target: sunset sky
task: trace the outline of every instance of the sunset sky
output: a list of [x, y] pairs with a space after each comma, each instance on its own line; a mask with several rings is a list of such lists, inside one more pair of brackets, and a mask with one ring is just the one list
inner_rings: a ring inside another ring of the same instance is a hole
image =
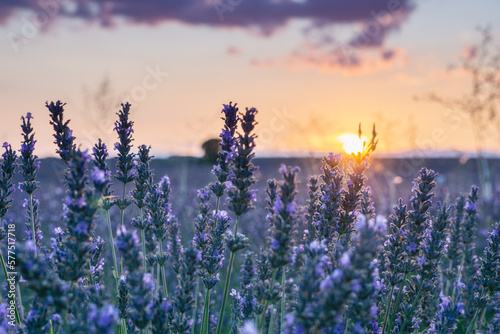
[[[111, 147], [116, 138], [112, 130], [118, 101], [130, 101], [135, 125], [135, 144], [151, 144], [157, 157], [174, 154], [201, 155], [201, 142], [218, 135], [221, 127], [220, 112], [223, 103], [237, 102], [241, 109], [254, 106], [259, 110], [258, 143], [261, 155], [282, 155], [316, 153], [341, 150], [339, 135], [357, 131], [359, 121], [368, 135], [375, 121], [380, 135], [379, 152], [398, 152], [427, 149], [473, 151], [475, 147], [469, 117], [434, 103], [414, 99], [432, 92], [448, 97], [457, 97], [470, 91], [470, 79], [461, 71], [447, 71], [447, 65], [457, 61], [467, 48], [480, 40], [477, 25], [491, 25], [495, 45], [500, 46], [500, 2], [496, 0], [423, 0], [222, 0], [144, 0], [74, 0], [0, 0], [0, 96], [2, 117], [0, 139], [20, 146], [20, 117], [30, 111], [34, 116], [38, 155], [42, 157], [53, 155], [54, 147], [45, 101], [60, 100], [67, 103], [66, 110], [78, 142], [87, 148], [101, 136]], [[500, 152], [500, 125], [487, 137], [486, 150]], [[109, 83], [107, 92], [100, 93], [107, 79]]]

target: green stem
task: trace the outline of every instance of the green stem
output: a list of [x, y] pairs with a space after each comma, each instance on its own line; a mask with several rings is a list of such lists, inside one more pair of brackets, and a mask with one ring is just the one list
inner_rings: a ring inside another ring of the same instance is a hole
[[[12, 291], [11, 283], [9, 280], [8, 273], [3, 256], [4, 255], [0, 253], [0, 257], [2, 265], [3, 270], [8, 284], [9, 291]], [[17, 303], [15, 303], [15, 314], [17, 323], [20, 324], [21, 322], [20, 317], [18, 311]], [[15, 301], [15, 298], [14, 299]]]
[[125, 334], [127, 334], [127, 330], [126, 323], [125, 319], [122, 319], [121, 323], [122, 331]]
[[[141, 228], [142, 249], [143, 255], [143, 267], [145, 272], [147, 272], [146, 261], [146, 256], [145, 237], [145, 228]], [[142, 226], [143, 222], [143, 210], [144, 209], [140, 208], [140, 214], [139, 212], [140, 219], [140, 223]]]
[[119, 274], [118, 269], [118, 265], [116, 253], [114, 243], [113, 233], [111, 223], [109, 210], [106, 210], [106, 214], [110, 239], [111, 248], [112, 252], [114, 269], [113, 272], [113, 276], [115, 277], [115, 281], [118, 289]]
[[21, 290], [19, 282], [16, 282], [16, 290], [18, 294], [18, 298], [20, 307], [19, 314], [20, 312], [20, 318], [23, 319], [24, 317], [24, 310], [23, 299], [21, 294]]
[[[110, 215], [109, 210], [105, 210], [106, 212], [106, 216], [111, 247], [112, 253], [114, 270], [113, 271], [113, 275], [115, 279], [116, 288], [117, 292], [117, 299], [118, 297], [120, 292], [119, 291], [119, 278], [120, 280], [118, 269], [118, 265], [116, 253], [114, 243], [113, 233], [111, 223]], [[118, 331], [119, 333], [123, 333], [124, 329], [126, 332], [126, 328], [123, 328], [124, 322], [123, 318], [122, 320], [122, 324], [119, 326]]]
[[32, 230], [32, 239], [34, 243], [35, 249], [35, 257], [37, 257], [36, 237], [35, 224], [34, 218], [33, 201], [33, 196], [31, 192], [29, 195], [29, 204], [30, 218]]
[[[457, 280], [457, 282], [462, 273], [462, 269], [464, 265], [465, 261], [465, 254], [463, 254], [462, 257], [460, 265], [458, 268], [456, 278]], [[457, 286], [455, 283], [453, 286], [452, 298], [451, 298], [455, 303], [455, 297], [457, 291], [456, 290]]]
[[[207, 289], [205, 299], [204, 309], [203, 312], [202, 325], [201, 334], [205, 334], [205, 332], [208, 334], [208, 330], [210, 306], [210, 297], [211, 289]], [[214, 228], [217, 228], [217, 215], [219, 211], [220, 204], [220, 200], [221, 196], [217, 196], [216, 203], [215, 213]]]
[[66, 313], [62, 318], [63, 322], [63, 326], [65, 330], [66, 333], [70, 333], [68, 321], [67, 320], [68, 312], [66, 312]]
[[220, 204], [220, 198], [222, 197], [217, 197], [216, 204], [216, 214], [218, 213]]
[[156, 274], [156, 279], [157, 277], [156, 284], [156, 294], [159, 295], [159, 291], [160, 287], [159, 288], [160, 276], [160, 267], [159, 263], [157, 263]]
[[344, 329], [344, 334], [347, 334], [348, 333], [348, 329], [350, 325], [351, 321], [349, 318], [346, 323], [345, 330]]
[[217, 329], [216, 333], [219, 334], [221, 333], [224, 312], [230, 284], [231, 274], [235, 256], [235, 252], [231, 252], [229, 265], [228, 268], [226, 278], [224, 291], [222, 304], [218, 321]]
[[194, 299], [194, 303], [192, 313], [193, 325], [192, 323], [191, 333], [195, 333], [196, 325], [196, 315], [198, 307], [198, 298], [200, 286], [200, 281], [201, 280], [197, 279], [196, 283]]
[[237, 234], [238, 228], [240, 216], [237, 216], [236, 219], [235, 227], [234, 231], [234, 235], [236, 238]]
[[474, 329], [476, 320], [477, 320], [478, 315], [481, 309], [482, 308], [478, 308], [475, 313], [473, 318], [471, 322], [467, 328], [467, 330], [465, 334], [469, 334]]
[[[258, 329], [259, 333], [261, 332], [265, 321], [265, 318], [269, 304], [269, 300], [266, 299], [264, 306], [263, 314], [262, 314], [260, 319], [258, 322]], [[276, 267], [273, 271], [271, 279], [271, 280], [270, 288], [271, 294], [273, 289], [275, 280], [276, 278], [277, 270]]]
[[282, 287], [281, 307], [280, 328], [280, 332], [283, 332], [284, 317], [286, 304], [286, 291], [285, 287], [286, 273], [286, 266], [284, 266], [282, 270], [283, 270], [282, 279], [282, 283], [281, 281]]
[[200, 334], [203, 334], [208, 333], [209, 316], [211, 289], [207, 289], [205, 297], [204, 309], [203, 313], [202, 322], [202, 326]]
[[[122, 205], [120, 208], [120, 216], [121, 226], [123, 226], [124, 220], [124, 209], [125, 209]], [[125, 201], [126, 193], [126, 183], [123, 183], [123, 188], [122, 199], [123, 203]]]
[[92, 286], [96, 285], [94, 283], [93, 276], [91, 270], [91, 265], [90, 260], [88, 263], [87, 261], [89, 273], [89, 277], [91, 286]]
[[390, 311], [390, 308], [392, 303], [392, 299], [394, 291], [395, 286], [393, 285], [391, 289], [390, 296], [389, 294], [389, 299], [387, 305], [386, 311], [383, 324], [382, 334], [385, 334], [385, 330], [387, 325], [388, 315]]
[[[168, 298], [168, 291], [167, 286], [165, 269], [163, 265], [161, 265], [160, 268], [161, 273], [162, 277], [163, 291], [164, 289], [165, 298]], [[163, 242], [159, 241], [159, 251], [161, 256], [163, 254], [162, 247], [162, 243]], [[159, 277], [158, 278], [159, 280]]]
[[[469, 334], [472, 330], [473, 331], [476, 324], [477, 319], [479, 314], [481, 314], [484, 308], [485, 307], [481, 307], [477, 309], [471, 322], [469, 325], [465, 334]], [[490, 294], [490, 291], [488, 291], [485, 295], [487, 298]], [[483, 293], [480, 294], [483, 295]]]
[[480, 324], [485, 320], [486, 312], [486, 308], [483, 308], [483, 309], [479, 318], [479, 324]]
[[[415, 309], [420, 299], [420, 294], [421, 296], [422, 289], [419, 289], [419, 290], [416, 297], [415, 297], [410, 310], [410, 314], [413, 314], [413, 312]], [[404, 330], [410, 319], [408, 317], [403, 324], [403, 325], [400, 332], [403, 333], [404, 333]]]
[[[235, 252], [231, 251], [230, 260], [227, 272], [224, 291], [223, 299], [221, 307], [221, 309], [218, 321], [217, 332], [219, 334], [222, 328], [223, 317], [225, 309], [225, 305], [226, 303], [229, 290], [230, 282], [235, 255]], [[236, 218], [235, 226], [234, 231], [234, 235], [236, 238], [237, 234], [238, 227], [240, 216], [239, 214]]]
[[397, 310], [399, 306], [403, 291], [405, 286], [406, 286], [407, 276], [410, 273], [405, 273], [403, 280], [403, 282], [399, 291], [398, 294], [394, 308], [394, 310], [390, 318], [390, 322], [387, 331], [389, 332], [392, 327], [394, 321], [396, 316]]
[[[124, 207], [126, 195], [126, 183], [123, 183], [122, 203], [123, 205], [120, 206], [120, 226], [123, 227], [124, 221], [124, 213], [125, 207]], [[120, 255], [120, 260], [119, 275], [120, 277], [123, 270], [123, 259]]]
[[273, 303], [272, 305], [270, 319], [270, 321], [268, 329], [268, 334], [273, 334], [274, 332], [274, 328], [276, 320], [275, 319], [276, 314], [275, 309]]

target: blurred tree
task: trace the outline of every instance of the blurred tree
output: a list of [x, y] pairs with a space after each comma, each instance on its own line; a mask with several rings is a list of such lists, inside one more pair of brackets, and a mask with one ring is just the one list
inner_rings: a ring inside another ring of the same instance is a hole
[[428, 97], [431, 101], [436, 102], [452, 110], [460, 110], [470, 117], [476, 148], [478, 155], [478, 171], [480, 175], [483, 198], [487, 201], [492, 200], [492, 185], [491, 174], [487, 160], [484, 155], [485, 139], [497, 136], [498, 131], [500, 124], [500, 116], [497, 111], [500, 98], [500, 50], [493, 48], [492, 42], [493, 40], [490, 26], [477, 28], [481, 35], [481, 39], [479, 43], [466, 48], [464, 53], [460, 58], [458, 64], [450, 65], [450, 69], [461, 69], [467, 73], [470, 77], [471, 81], [470, 91], [468, 93], [456, 98], [448, 98], [440, 96], [435, 93], [431, 93]]
[[206, 141], [202, 144], [202, 149], [203, 149], [205, 153], [203, 159], [208, 162], [213, 163], [217, 162], [218, 154], [219, 150], [220, 152], [220, 147], [221, 139], [217, 138], [213, 138], [215, 139], [210, 139]]
[[134, 101], [123, 101], [124, 93], [120, 94], [115, 91], [109, 77], [105, 76], [99, 84], [91, 89], [85, 86], [83, 92], [84, 110], [82, 114], [83, 123], [85, 127], [82, 132], [82, 138], [86, 147], [93, 147], [93, 144], [100, 138], [108, 145], [114, 141], [115, 135], [113, 130], [116, 117], [116, 113], [119, 109], [121, 103], [130, 102]]
[[399, 142], [392, 140], [392, 138], [396, 138], [400, 136], [399, 132], [398, 121], [396, 120], [392, 120], [386, 116], [383, 112], [377, 112], [375, 115], [375, 122], [379, 131], [381, 135], [379, 135], [381, 146], [383, 150], [391, 152], [399, 147], [394, 146]]

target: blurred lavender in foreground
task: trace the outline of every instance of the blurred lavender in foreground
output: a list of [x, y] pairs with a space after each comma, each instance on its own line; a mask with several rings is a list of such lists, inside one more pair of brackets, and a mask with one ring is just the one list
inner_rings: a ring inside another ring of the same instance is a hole
[[[479, 188], [473, 186], [469, 195], [459, 197], [452, 206], [440, 200], [437, 173], [425, 167], [418, 172], [409, 202], [399, 199], [388, 219], [378, 214], [366, 183], [369, 157], [377, 145], [375, 129], [361, 152], [345, 157], [331, 153], [323, 161], [321, 176], [309, 176], [306, 199], [300, 197], [298, 169], [283, 165], [279, 170], [283, 179], [267, 181], [265, 208], [246, 214], [259, 205], [254, 187], [258, 173], [253, 163], [257, 109], [251, 108], [240, 114], [233, 103], [223, 106], [224, 122], [219, 160], [213, 170], [217, 180], [200, 189], [196, 199], [196, 217], [192, 221], [176, 215], [175, 183], [166, 175], [154, 182], [150, 146], [140, 145], [136, 154], [132, 153], [132, 126], [130, 104], [122, 105], [115, 128], [118, 134], [116, 179], [124, 185], [118, 195], [112, 190], [107, 145], [100, 139], [93, 148], [91, 155], [77, 148], [73, 134], [64, 118], [64, 103], [47, 103], [55, 135], [56, 151], [67, 166], [63, 177], [66, 192], [59, 204], [62, 225], [51, 227], [40, 224], [39, 204], [32, 194], [45, 183], [38, 183], [39, 161], [34, 151], [36, 143], [29, 113], [22, 118], [22, 140], [19, 158], [7, 142], [0, 166], [0, 218], [7, 219], [11, 209], [13, 220], [4, 220], [0, 227], [1, 255], [5, 281], [2, 286], [0, 333], [247, 333], [383, 333], [498, 333], [500, 328], [500, 226], [496, 222], [481, 239], [479, 229], [484, 220], [481, 213]], [[27, 197], [25, 206], [11, 199], [16, 161], [20, 161], [22, 181], [18, 186]], [[249, 238], [238, 232], [239, 223], [252, 225], [264, 239]], [[15, 239], [15, 259], [11, 260], [13, 234], [26, 222], [28, 239]], [[98, 215], [104, 215], [109, 235], [102, 235], [106, 227], [99, 224]], [[229, 262], [225, 277], [222, 269], [229, 253]], [[21, 210], [28, 211], [26, 221], [17, 213]], [[128, 183], [134, 183], [130, 193], [125, 192]], [[8, 272], [7, 265], [15, 269], [17, 275]], [[225, 278], [225, 287], [217, 284]], [[42, 239], [42, 226], [47, 237]]]

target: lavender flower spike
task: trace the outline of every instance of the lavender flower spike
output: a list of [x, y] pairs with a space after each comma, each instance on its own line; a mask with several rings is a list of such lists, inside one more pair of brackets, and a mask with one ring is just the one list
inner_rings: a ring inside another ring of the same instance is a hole
[[58, 146], [57, 152], [65, 163], [69, 162], [71, 151], [75, 149], [75, 145], [74, 142], [75, 138], [72, 134], [72, 130], [68, 126], [70, 120], [64, 121], [63, 115], [65, 103], [60, 102], [62, 101], [57, 101], [56, 103], [52, 102], [49, 105], [46, 101], [46, 106], [49, 110], [51, 119], [50, 123], [53, 127], [55, 132], [54, 136], [55, 140], [54, 143]]

